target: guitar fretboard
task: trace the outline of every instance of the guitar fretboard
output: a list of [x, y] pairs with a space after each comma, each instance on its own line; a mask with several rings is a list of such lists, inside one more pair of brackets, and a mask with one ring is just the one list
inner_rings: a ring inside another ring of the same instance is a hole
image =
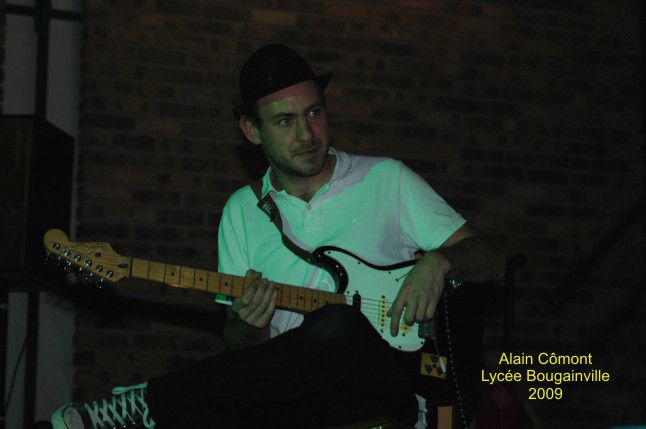
[[[214, 294], [222, 294], [232, 298], [240, 297], [253, 281], [244, 277], [230, 275], [178, 265], [166, 264], [132, 257], [131, 268], [131, 277], [164, 283], [174, 287], [199, 290]], [[273, 283], [277, 293], [277, 307], [301, 313], [308, 313], [329, 304], [347, 304], [346, 297], [342, 294], [277, 283]]]

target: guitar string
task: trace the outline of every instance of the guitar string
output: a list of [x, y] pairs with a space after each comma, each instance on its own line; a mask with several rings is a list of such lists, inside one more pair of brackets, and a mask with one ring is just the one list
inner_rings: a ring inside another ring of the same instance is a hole
[[[391, 318], [387, 316], [385, 311], [379, 307], [383, 305], [390, 305], [391, 301], [361, 297], [361, 310], [374, 328], [381, 332], [385, 326], [389, 326]], [[174, 265], [161, 263], [164, 267], [163, 274], [161, 274], [162, 270], [158, 268], [151, 270], [152, 261], [141, 260], [146, 264], [146, 274], [145, 278], [158, 277], [160, 274], [163, 282], [168, 265], [176, 267], [180, 270], [181, 265]], [[188, 278], [193, 284], [187, 288], [200, 290], [195, 285], [196, 274], [199, 269], [188, 267], [183, 267], [185, 272], [194, 274]], [[116, 262], [125, 258], [121, 257], [114, 257], [108, 255], [102, 260], [108, 262]], [[307, 288], [318, 294], [342, 294], [338, 292], [331, 292]], [[352, 305], [352, 297], [344, 294], [346, 304]], [[406, 330], [416, 329], [405, 324], [401, 327]], [[208, 273], [214, 273], [221, 276], [226, 274], [219, 273], [206, 270], [200, 270]], [[91, 272], [91, 268], [79, 265], [83, 270]], [[169, 283], [171, 285], [183, 286], [180, 277], [180, 282], [175, 284]], [[289, 288], [294, 287], [300, 287], [284, 284], [281, 285]], [[286, 308], [298, 309], [298, 306], [288, 306]], [[151, 272], [158, 275], [151, 277]], [[317, 302], [316, 307], [320, 308]], [[240, 278], [239, 275], [234, 277]], [[383, 323], [380, 319], [384, 319]], [[384, 332], [388, 333], [388, 329]]]
[[[367, 318], [374, 328], [380, 331], [384, 324], [380, 323], [380, 318], [391, 320], [379, 306], [391, 304], [388, 300], [383, 300], [361, 297], [361, 306], [362, 312]], [[207, 273], [207, 280], [209, 274], [214, 273], [221, 276], [225, 274], [189, 267], [183, 267], [181, 265], [174, 265], [157, 262], [155, 263], [163, 265], [164, 269], [162, 277], [162, 281], [165, 276], [168, 265], [176, 267], [180, 272], [180, 276], [182, 268], [184, 268], [185, 272], [194, 273], [191, 277], [192, 285], [188, 288], [200, 289], [194, 286], [198, 270], [203, 271]], [[130, 258], [119, 256], [106, 255], [102, 261], [117, 263], [119, 261], [130, 261], [130, 265], [136, 258]], [[146, 278], [150, 279], [151, 267], [154, 262], [146, 260], [138, 259], [146, 264]], [[85, 267], [70, 259], [64, 256], [59, 257], [67, 259], [72, 263], [76, 263], [82, 269], [86, 271], [92, 272], [91, 268]], [[320, 291], [315, 289], [310, 289], [319, 294], [325, 294], [330, 293], [335, 294], [339, 294], [339, 292]], [[351, 305], [352, 297], [343, 294], [345, 298], [346, 303]], [[153, 273], [159, 274], [159, 269], [152, 269]], [[182, 286], [180, 277], [179, 281], [176, 285]], [[413, 328], [405, 324], [402, 328], [408, 328]], [[288, 287], [297, 287], [299, 286], [281, 285]], [[206, 286], [208, 290], [208, 283]]]
[[[228, 275], [224, 274], [197, 268], [189, 267], [184, 267], [180, 265], [168, 264], [140, 259], [138, 260], [146, 265], [146, 278], [151, 280], [151, 273], [160, 274], [160, 269], [150, 269], [153, 263], [163, 265], [165, 269], [164, 274], [168, 266], [177, 267], [178, 271], [185, 270], [186, 274], [192, 272], [193, 276], [188, 277], [193, 284], [192, 286], [186, 286], [182, 285], [181, 280], [174, 284], [170, 283], [168, 284], [200, 290], [200, 288], [194, 287], [197, 271], [203, 271], [208, 274], [213, 273], [222, 276]], [[391, 301], [368, 298], [361, 296], [361, 308], [363, 313], [370, 318], [374, 318], [374, 323], [379, 323], [378, 319], [383, 314], [384, 318], [390, 319], [380, 307], [383, 305], [390, 305]], [[119, 256], [105, 255], [101, 261], [102, 262], [117, 264], [124, 261], [130, 265], [129, 261], [133, 261], [139, 258], [131, 258]], [[339, 292], [333, 292], [307, 288], [304, 287], [281, 284], [281, 286], [302, 288], [311, 290], [318, 294], [341, 294], [345, 296], [347, 304], [351, 304], [352, 297]], [[85, 271], [92, 272], [91, 267], [86, 267], [64, 256], [60, 257], [67, 259], [71, 262], [76, 264]], [[234, 277], [241, 278], [240, 276], [232, 276]], [[96, 276], [101, 274], [94, 273]]]
[[[150, 280], [152, 276], [148, 273], [155, 273], [160, 274], [158, 269], [151, 269], [150, 266], [154, 263], [172, 267], [177, 267], [179, 272], [180, 269], [186, 272], [191, 272], [202, 271], [223, 276], [229, 276], [240, 279], [244, 279], [245, 277], [226, 274], [190, 267], [186, 267], [179, 265], [167, 264], [159, 262], [155, 262], [144, 260], [140, 260], [144, 263], [149, 265], [146, 269], [147, 273], [145, 277]], [[285, 284], [281, 284], [281, 286], [300, 288], [315, 291], [324, 294], [328, 293], [333, 294], [341, 294], [346, 296], [346, 298], [352, 298], [342, 293], [309, 288], [302, 286], [297, 286]], [[119, 257], [107, 255], [102, 260], [106, 260], [109, 262], [117, 262], [130, 259], [125, 257]], [[365, 301], [372, 301], [376, 303], [382, 302], [382, 300], [362, 297], [361, 298], [362, 303]], [[79, 267], [88, 272], [92, 272], [92, 268], [85, 267], [75, 262]], [[167, 284], [182, 286], [180, 278], [180, 283], [169, 283]], [[196, 276], [194, 275], [188, 279], [193, 282]], [[93, 272], [93, 274], [104, 277], [102, 275]], [[190, 288], [199, 289], [199, 288], [190, 286]], [[389, 303], [389, 300], [384, 302]], [[163, 279], [162, 282], [166, 283]]]

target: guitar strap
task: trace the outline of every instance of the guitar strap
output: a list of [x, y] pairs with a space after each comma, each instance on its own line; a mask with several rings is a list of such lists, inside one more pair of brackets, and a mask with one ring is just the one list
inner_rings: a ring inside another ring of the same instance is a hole
[[254, 181], [250, 184], [251, 188], [256, 196], [258, 200], [257, 206], [268, 216], [270, 220], [276, 227], [280, 233], [283, 244], [296, 255], [310, 264], [315, 264], [315, 259], [313, 254], [294, 243], [284, 232], [281, 215], [279, 210], [269, 192], [263, 199], [261, 194], [262, 186], [262, 178]]

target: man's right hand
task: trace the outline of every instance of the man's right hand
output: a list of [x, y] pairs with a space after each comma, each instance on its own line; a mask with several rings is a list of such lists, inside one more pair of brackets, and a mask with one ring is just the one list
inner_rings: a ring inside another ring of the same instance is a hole
[[234, 300], [230, 308], [233, 316], [236, 316], [249, 325], [261, 329], [267, 326], [273, 316], [276, 307], [277, 293], [274, 287], [274, 283], [265, 279], [261, 279], [261, 273], [250, 269], [247, 272], [245, 277], [254, 281], [251, 284], [243, 293], [240, 297]]

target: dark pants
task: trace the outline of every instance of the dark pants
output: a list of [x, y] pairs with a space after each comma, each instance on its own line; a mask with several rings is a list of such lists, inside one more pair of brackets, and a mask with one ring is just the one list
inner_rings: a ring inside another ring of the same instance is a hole
[[329, 305], [306, 316], [302, 325], [258, 346], [217, 355], [198, 362], [187, 369], [148, 381], [147, 400], [151, 415], [160, 427], [193, 427], [240, 428], [269, 426], [303, 428], [348, 423], [365, 418], [388, 415], [413, 423], [417, 415], [417, 403], [414, 396], [414, 385], [419, 363], [417, 354], [397, 351], [384, 341], [360, 312], [348, 305]]

